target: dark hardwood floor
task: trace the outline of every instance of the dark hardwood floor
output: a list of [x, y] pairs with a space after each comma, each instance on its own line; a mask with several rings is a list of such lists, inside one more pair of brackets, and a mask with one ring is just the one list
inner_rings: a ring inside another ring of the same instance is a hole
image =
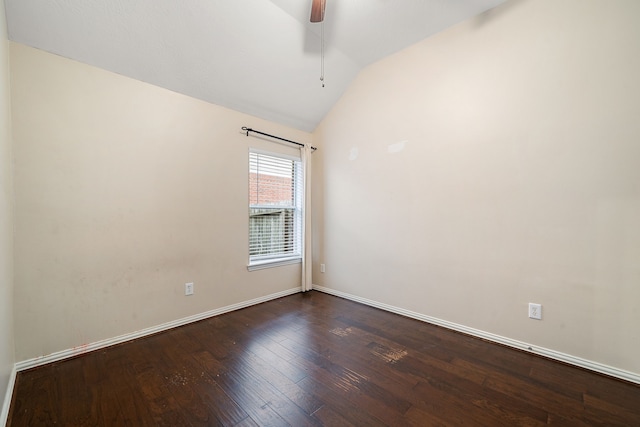
[[197, 426], [201, 425], [258, 426], [328, 426], [441, 426], [445, 425], [518, 426], [554, 425], [561, 426], [640, 426], [640, 386], [627, 383], [332, 296], [313, 291], [276, 300], [56, 363], [18, 373], [8, 426]]

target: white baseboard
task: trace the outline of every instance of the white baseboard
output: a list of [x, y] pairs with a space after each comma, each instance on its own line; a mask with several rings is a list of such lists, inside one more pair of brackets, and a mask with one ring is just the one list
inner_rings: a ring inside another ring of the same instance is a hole
[[0, 426], [6, 426], [8, 420], [8, 416], [14, 388], [17, 371], [15, 365], [14, 365], [8, 381], [6, 392], [4, 398], [4, 400], [0, 414]]
[[130, 333], [107, 339], [70, 349], [59, 351], [51, 354], [22, 361], [16, 363], [15, 368], [18, 372], [79, 355], [146, 336], [198, 321], [215, 316], [286, 296], [301, 292], [301, 287], [294, 288], [261, 297], [194, 315]]
[[634, 383], [640, 384], [640, 374], [635, 373], [606, 365], [564, 353], [530, 344], [480, 330], [451, 322], [393, 306], [357, 296], [321, 286], [313, 285], [313, 289], [387, 311], [443, 327], [514, 348], [535, 354], [541, 355], [549, 358]]

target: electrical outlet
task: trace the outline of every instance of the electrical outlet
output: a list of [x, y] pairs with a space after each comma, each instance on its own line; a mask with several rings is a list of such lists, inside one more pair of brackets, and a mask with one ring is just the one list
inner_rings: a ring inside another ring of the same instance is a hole
[[321, 273], [325, 273], [325, 264], [320, 264], [320, 271]]
[[192, 283], [186, 283], [185, 286], [185, 294], [186, 296], [191, 295], [193, 295], [194, 291], [194, 283], [190, 282]]
[[529, 303], [528, 312], [529, 318], [539, 320], [543, 319], [542, 318], [542, 305], [540, 304], [533, 303]]

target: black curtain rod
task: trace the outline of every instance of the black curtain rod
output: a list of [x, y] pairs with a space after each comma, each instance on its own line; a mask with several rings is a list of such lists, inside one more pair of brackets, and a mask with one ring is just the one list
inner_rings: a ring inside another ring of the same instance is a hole
[[[251, 128], [246, 127], [242, 127], [242, 130], [246, 132], [246, 136], [249, 136], [249, 132], [255, 133], [269, 137], [280, 140], [300, 146], [305, 146], [305, 144], [290, 140], [286, 139], [276, 136], [258, 131]], [[311, 148], [314, 152], [318, 148], [312, 146], [311, 147]]]

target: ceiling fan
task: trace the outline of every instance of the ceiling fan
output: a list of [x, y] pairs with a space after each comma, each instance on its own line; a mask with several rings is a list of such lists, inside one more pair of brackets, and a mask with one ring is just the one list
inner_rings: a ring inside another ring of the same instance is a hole
[[312, 0], [310, 22], [313, 23], [323, 22], [324, 18], [325, 10], [326, 0]]

